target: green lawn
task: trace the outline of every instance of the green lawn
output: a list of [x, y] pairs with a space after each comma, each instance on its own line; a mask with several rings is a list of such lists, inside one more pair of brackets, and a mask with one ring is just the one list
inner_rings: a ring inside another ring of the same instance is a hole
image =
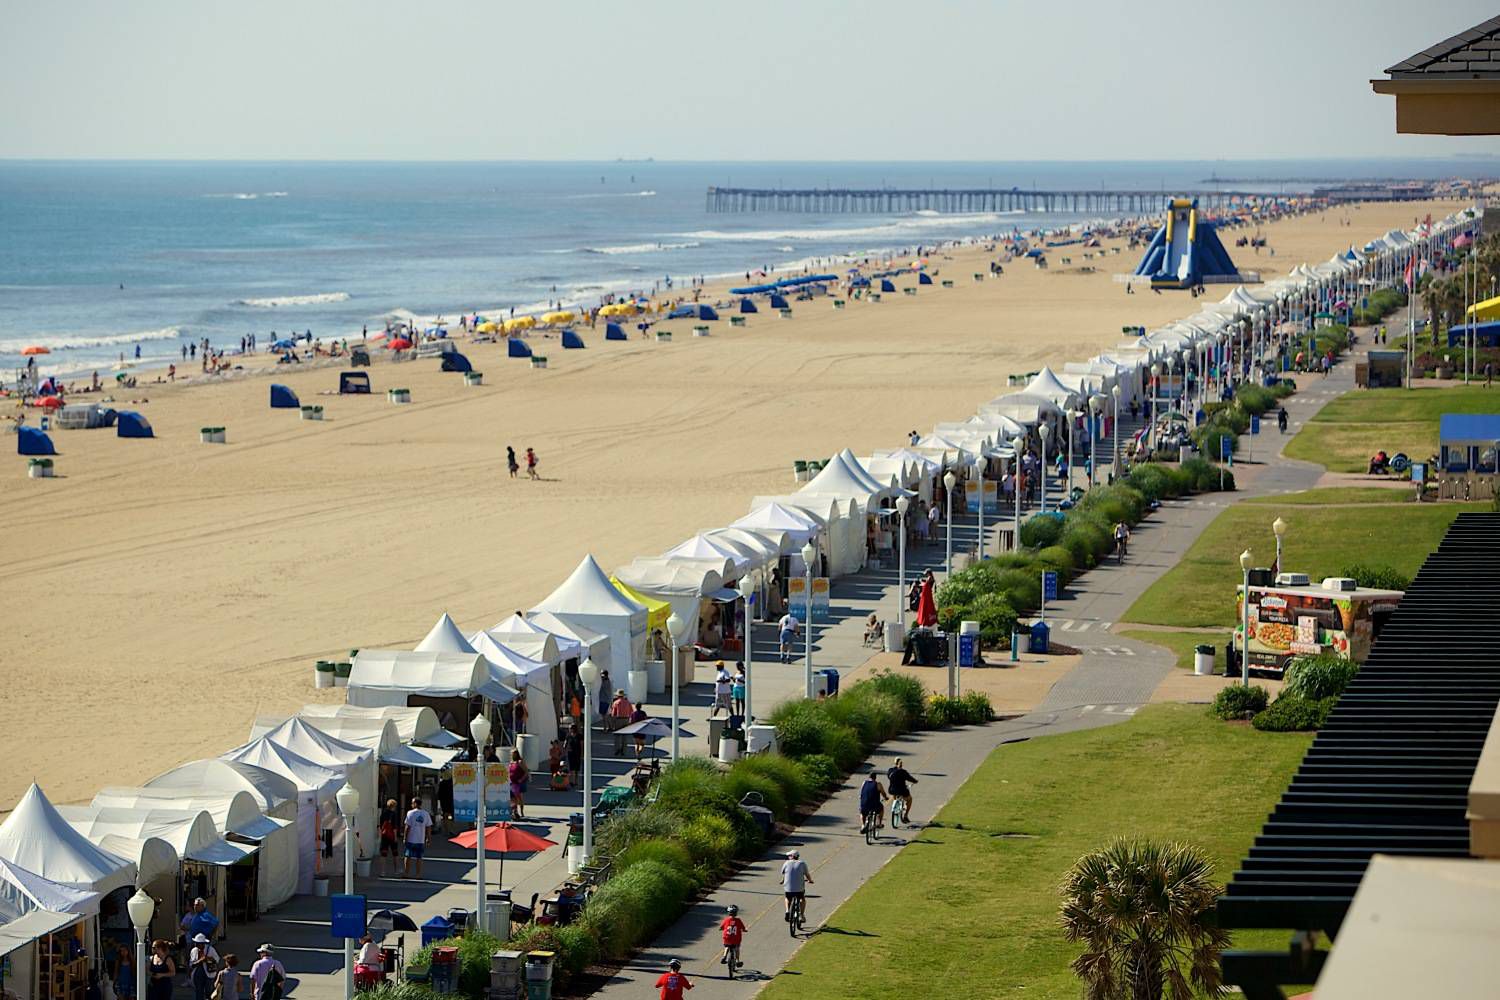
[[1215, 673], [1223, 673], [1225, 668], [1223, 648], [1228, 639], [1228, 631], [1210, 633], [1204, 632], [1153, 630], [1121, 630], [1120, 635], [1143, 642], [1157, 645], [1172, 651], [1176, 658], [1176, 668], [1191, 670], [1195, 667], [1195, 646], [1207, 642], [1215, 647]]
[[[1002, 747], [991, 755], [929, 828], [835, 912], [761, 995], [769, 1000], [923, 997], [939, 992], [966, 997], [1077, 998], [1081, 987], [1068, 966], [1079, 950], [1064, 941], [1058, 924], [1058, 885], [1078, 857], [1120, 835], [1186, 841], [1202, 848], [1215, 863], [1217, 879], [1228, 880], [1309, 746], [1311, 734], [1268, 734], [1211, 720], [1201, 706], [1149, 707], [1128, 723]], [[1284, 930], [1237, 933], [1235, 947], [1283, 948], [1289, 935]], [[819, 919], [817, 898], [809, 909]]]
[[1368, 487], [1334, 487], [1310, 490], [1284, 495], [1247, 498], [1242, 503], [1261, 505], [1341, 505], [1364, 504], [1391, 504], [1411, 501], [1412, 491], [1411, 486], [1393, 487], [1372, 486]]
[[1353, 507], [1316, 507], [1278, 497], [1269, 503], [1236, 505], [1224, 511], [1207, 527], [1174, 568], [1149, 587], [1123, 617], [1123, 621], [1182, 627], [1233, 626], [1236, 608], [1236, 589], [1242, 578], [1238, 560], [1241, 550], [1250, 549], [1256, 566], [1269, 566], [1274, 561], [1275, 539], [1270, 526], [1279, 515], [1289, 524], [1284, 552], [1286, 569], [1306, 573], [1314, 580], [1338, 574], [1348, 564], [1388, 565], [1409, 576], [1414, 574], [1460, 511], [1487, 509], [1488, 504], [1366, 504]]
[[1371, 455], [1382, 449], [1393, 455], [1402, 451], [1414, 460], [1425, 460], [1437, 450], [1438, 422], [1442, 413], [1500, 413], [1500, 390], [1471, 386], [1436, 389], [1379, 389], [1354, 391], [1328, 403], [1284, 448], [1285, 456], [1318, 463], [1335, 472], [1365, 472]]

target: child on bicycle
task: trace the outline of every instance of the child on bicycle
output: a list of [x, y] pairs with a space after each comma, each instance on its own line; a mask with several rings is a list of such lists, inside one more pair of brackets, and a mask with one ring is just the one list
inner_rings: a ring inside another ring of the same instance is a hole
[[745, 925], [738, 916], [738, 905], [730, 905], [727, 910], [728, 915], [722, 920], [720, 926], [723, 949], [719, 960], [721, 964], [727, 964], [731, 948], [738, 948], [747, 929]]

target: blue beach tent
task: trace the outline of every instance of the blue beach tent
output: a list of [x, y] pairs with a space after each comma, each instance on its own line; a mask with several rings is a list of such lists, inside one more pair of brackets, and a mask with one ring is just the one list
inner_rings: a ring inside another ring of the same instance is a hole
[[789, 308], [788, 302], [784, 296], [777, 294], [772, 294], [770, 297], [770, 308], [783, 309]]
[[284, 338], [273, 342], [271, 346], [273, 350], [288, 350], [293, 349], [297, 346], [295, 339], [288, 338]]
[[283, 408], [300, 409], [300, 403], [296, 394], [287, 386], [280, 384], [271, 384], [270, 389], [270, 408]]
[[931, 285], [933, 282], [932, 277], [926, 273], [918, 273], [918, 283], [921, 285]]
[[456, 351], [448, 351], [442, 355], [441, 371], [464, 373], [473, 371], [472, 364], [466, 356]]
[[739, 304], [739, 310], [741, 314], [754, 314], [758, 312], [756, 304], [749, 298], [742, 298]]
[[696, 314], [696, 307], [689, 305], [684, 305], [671, 310], [667, 315], [666, 319], [674, 319], [693, 318]]
[[894, 293], [896, 290], [896, 286], [888, 279], [882, 279], [880, 283], [880, 291], [883, 293]]
[[568, 329], [564, 329], [561, 334], [563, 348], [568, 349], [583, 349], [585, 345], [581, 337], [574, 330]]
[[140, 413], [133, 411], [119, 411], [117, 415], [117, 437], [124, 438], [153, 438], [154, 434], [149, 421]]
[[619, 323], [609, 323], [606, 325], [605, 340], [610, 341], [623, 341], [627, 340], [627, 335]]
[[38, 428], [21, 426], [17, 431], [18, 456], [52, 456], [57, 454], [54, 446], [49, 436]]
[[513, 337], [508, 339], [507, 348], [509, 358], [528, 358], [532, 356], [531, 350], [526, 342], [518, 338]]
[[708, 321], [718, 320], [719, 316], [715, 309], [707, 305], [699, 305], [697, 308], [697, 319]]

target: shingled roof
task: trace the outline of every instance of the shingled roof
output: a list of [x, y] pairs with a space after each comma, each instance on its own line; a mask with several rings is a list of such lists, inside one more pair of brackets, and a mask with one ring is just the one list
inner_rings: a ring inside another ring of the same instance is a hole
[[1429, 47], [1386, 69], [1392, 79], [1473, 79], [1500, 78], [1500, 15]]

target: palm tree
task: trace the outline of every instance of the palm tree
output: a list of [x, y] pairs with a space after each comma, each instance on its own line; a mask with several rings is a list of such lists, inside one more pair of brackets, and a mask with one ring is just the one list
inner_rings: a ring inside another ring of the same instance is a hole
[[1067, 941], [1084, 943], [1085, 950], [1070, 966], [1084, 982], [1086, 1000], [1162, 1000], [1164, 994], [1174, 1000], [1189, 1000], [1197, 993], [1218, 997], [1224, 993], [1219, 958], [1230, 939], [1227, 932], [1212, 922], [1211, 913], [1220, 888], [1212, 879], [1213, 866], [1191, 845], [1119, 840], [1078, 860], [1062, 885], [1063, 903], [1060, 915]]

